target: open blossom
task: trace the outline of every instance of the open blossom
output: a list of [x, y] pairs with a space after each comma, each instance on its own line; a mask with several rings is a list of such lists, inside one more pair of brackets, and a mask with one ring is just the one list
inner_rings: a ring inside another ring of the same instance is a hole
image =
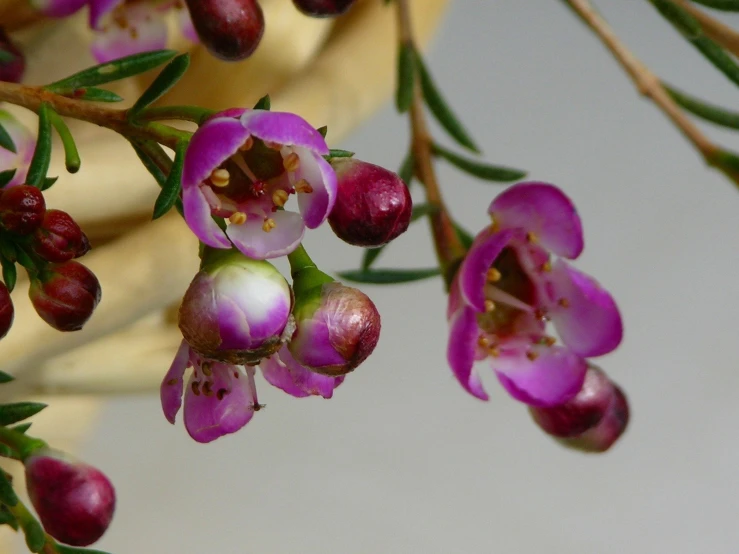
[[24, 183], [29, 165], [33, 156], [36, 142], [34, 135], [14, 117], [4, 110], [0, 110], [0, 122], [11, 138], [15, 146], [15, 153], [0, 147], [0, 171], [10, 170], [15, 169], [16, 171], [13, 177], [5, 187], [10, 187]]
[[[206, 358], [197, 353], [183, 340], [175, 358], [161, 385], [160, 397], [164, 414], [168, 421], [174, 425], [176, 415], [182, 406], [184, 388], [184, 423], [187, 431], [194, 440], [205, 443], [239, 430], [251, 420], [255, 412], [262, 408], [258, 400], [255, 379], [256, 367], [224, 363]], [[334, 389], [343, 381], [343, 377], [332, 378], [313, 373], [294, 361], [285, 347], [279, 352], [264, 360], [260, 364], [265, 377], [268, 382], [295, 397], [321, 396], [330, 399]], [[186, 387], [184, 383], [185, 371], [192, 366], [192, 371]]]
[[[246, 109], [223, 112], [206, 121], [193, 135], [185, 156], [182, 180], [184, 214], [188, 225], [202, 242], [214, 248], [230, 248], [232, 244], [247, 256], [257, 259], [275, 258], [292, 252], [301, 241], [306, 227], [312, 229], [324, 222], [333, 207], [336, 197], [336, 174], [323, 157], [330, 152], [323, 137], [306, 121], [295, 114]], [[292, 194], [297, 196], [300, 213], [282, 209]], [[213, 215], [225, 218], [229, 225], [224, 232], [213, 219]]]
[[[450, 293], [448, 313], [451, 328], [447, 358], [457, 379], [470, 394], [484, 400], [488, 397], [473, 366], [476, 361], [489, 358], [498, 379], [511, 396], [532, 406], [555, 406], [567, 402], [581, 390], [587, 370], [586, 358], [606, 354], [617, 347], [622, 337], [622, 323], [615, 301], [594, 279], [575, 269], [562, 259], [576, 259], [583, 249], [582, 227], [578, 214], [568, 197], [552, 184], [530, 182], [518, 184], [506, 190], [493, 201], [488, 210], [495, 223], [479, 232], [456, 276]], [[545, 330], [550, 320], [553, 324], [563, 344], [558, 344]]]

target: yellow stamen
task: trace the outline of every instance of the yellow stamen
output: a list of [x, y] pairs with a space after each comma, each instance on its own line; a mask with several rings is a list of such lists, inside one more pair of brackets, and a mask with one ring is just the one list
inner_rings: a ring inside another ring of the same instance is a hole
[[529, 351], [526, 353], [526, 357], [531, 361], [535, 361], [539, 356], [539, 354], [533, 351]]
[[285, 205], [289, 197], [288, 193], [285, 190], [279, 189], [274, 192], [272, 196], [272, 200], [275, 206], [282, 207]]
[[254, 141], [253, 137], [249, 136], [246, 140], [239, 148], [240, 151], [246, 151], [250, 150], [253, 146], [254, 145]]
[[243, 212], [235, 212], [229, 216], [229, 220], [231, 224], [238, 225], [244, 224], [247, 220], [247, 214]]
[[299, 193], [312, 193], [313, 189], [311, 185], [304, 179], [300, 179], [294, 186], [295, 190]]
[[212, 185], [220, 188], [228, 186], [230, 180], [230, 176], [229, 171], [223, 168], [220, 168], [213, 171], [210, 176], [210, 180]]
[[495, 268], [490, 268], [487, 272], [487, 280], [491, 282], [495, 282], [499, 281], [502, 277], [500, 271]]
[[200, 394], [199, 384], [201, 384], [197, 381], [193, 381], [191, 386], [193, 393], [197, 396], [201, 395]]
[[298, 154], [293, 152], [286, 156], [283, 160], [283, 165], [286, 171], [290, 172], [294, 172], [299, 168], [300, 164], [300, 160]]
[[263, 231], [266, 232], [270, 232], [272, 229], [276, 227], [276, 224], [274, 220], [270, 218], [266, 218], [262, 226]]
[[551, 262], [548, 261], [543, 264], [542, 263], [541, 270], [543, 272], [551, 272], [552, 268]]
[[495, 303], [491, 300], [488, 299], [484, 301], [484, 308], [487, 313], [491, 312], [495, 310]]
[[273, 142], [265, 141], [264, 143], [266, 147], [270, 149], [279, 151], [282, 149], [283, 145]]
[[490, 347], [491, 343], [488, 337], [481, 335], [478, 339], [478, 345], [482, 348], [487, 349]]
[[491, 357], [496, 358], [500, 356], [500, 352], [499, 351], [496, 347], [493, 347], [489, 349], [488, 352]]
[[531, 243], [536, 244], [539, 240], [537, 235], [533, 232], [528, 232], [526, 236], [527, 241]]
[[558, 301], [558, 303], [561, 307], [566, 308], [570, 307], [570, 303], [568, 299], [566, 298], [560, 298]]
[[556, 343], [556, 339], [554, 337], [546, 336], [541, 339], [541, 343], [547, 346], [552, 346]]
[[210, 363], [206, 362], [201, 365], [201, 369], [204, 375], [208, 377], [212, 375], [212, 372]]

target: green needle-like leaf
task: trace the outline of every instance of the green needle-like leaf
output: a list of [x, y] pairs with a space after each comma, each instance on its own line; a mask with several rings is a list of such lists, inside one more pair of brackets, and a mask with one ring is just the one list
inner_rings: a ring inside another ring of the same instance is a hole
[[450, 107], [435, 84], [432, 77], [425, 64], [419, 52], [417, 55], [417, 64], [423, 96], [425, 101], [431, 112], [446, 131], [453, 138], [462, 146], [476, 153], [480, 153], [479, 149], [471, 137]]
[[69, 173], [75, 173], [79, 170], [81, 162], [75, 141], [68, 127], [64, 121], [51, 107], [49, 110], [49, 116], [52, 124], [56, 130], [62, 142], [65, 152], [65, 164], [66, 168]]
[[716, 124], [722, 126], [734, 129], [739, 129], [739, 112], [732, 111], [704, 101], [696, 97], [689, 95], [684, 92], [669, 85], [663, 84], [665, 89], [678, 104], [691, 113], [705, 120]]
[[18, 524], [16, 519], [14, 515], [4, 507], [0, 505], [0, 525], [10, 525], [13, 529], [18, 530]]
[[13, 291], [17, 280], [17, 272], [15, 263], [11, 261], [4, 258], [0, 258], [0, 264], [2, 267], [2, 277], [7, 289], [11, 292]]
[[421, 218], [430, 214], [436, 213], [438, 211], [438, 207], [425, 203], [413, 205], [411, 217], [410, 221], [414, 222]]
[[458, 224], [454, 222], [454, 227], [457, 235], [465, 248], [469, 249], [474, 241], [474, 237], [471, 234]]
[[331, 158], [350, 157], [354, 157], [355, 153], [347, 150], [337, 149], [330, 149], [328, 156], [325, 157], [329, 159]]
[[4, 127], [4, 126], [0, 124], [0, 147], [1, 147], [13, 153], [17, 153], [15, 145], [10, 135]]
[[707, 7], [719, 10], [726, 11], [739, 11], [739, 0], [691, 0], [695, 3], [703, 5]]
[[413, 180], [415, 168], [415, 162], [414, 155], [411, 149], [406, 155], [402, 162], [400, 167], [398, 171], [398, 175], [404, 182], [409, 188]]
[[325, 140], [328, 131], [328, 127], [327, 126], [323, 126], [321, 127], [316, 129], [319, 133]]
[[24, 420], [38, 413], [46, 407], [46, 404], [33, 402], [19, 402], [0, 405], [0, 425], [7, 426]]
[[[257, 101], [253, 109], [258, 110], [256, 109], [269, 111], [271, 108], [271, 100], [269, 95], [265, 95]], [[325, 138], [325, 132], [324, 135]]]
[[20, 424], [12, 427], [11, 430], [23, 434], [25, 434], [32, 425], [31, 421], [26, 423]]
[[99, 85], [119, 80], [146, 72], [165, 63], [177, 55], [175, 50], [161, 50], [136, 54], [83, 70], [68, 77], [50, 84], [46, 88], [55, 92], [70, 91], [81, 88]]
[[55, 184], [58, 179], [58, 177], [48, 177], [46, 178], [45, 178], [40, 188], [43, 192], [44, 191], [50, 188]]
[[15, 169], [11, 169], [5, 170], [0, 172], [0, 189], [4, 187], [12, 180], [16, 173], [17, 169], [13, 168]]
[[146, 107], [152, 104], [167, 93], [180, 79], [188, 69], [190, 62], [190, 55], [186, 53], [175, 56], [159, 74], [129, 110], [128, 113], [129, 118], [133, 118], [139, 112]]
[[52, 145], [50, 113], [51, 109], [46, 103], [40, 105], [38, 117], [39, 121], [36, 147], [26, 177], [26, 184], [41, 188], [49, 168]]
[[449, 162], [459, 169], [469, 174], [484, 180], [496, 182], [506, 182], [515, 181], [525, 177], [526, 172], [518, 169], [492, 165], [462, 157], [434, 143], [433, 148], [433, 152]]
[[41, 525], [34, 519], [30, 519], [21, 523], [25, 536], [27, 548], [33, 553], [41, 553], [46, 543], [46, 535]]
[[155, 202], [153, 214], [153, 219], [157, 219], [167, 213], [176, 203], [180, 196], [181, 186], [181, 180], [185, 154], [188, 143], [183, 141], [179, 143], [176, 148], [174, 161], [167, 178]]
[[395, 284], [412, 282], [438, 276], [442, 272], [437, 268], [422, 268], [420, 269], [392, 269], [354, 270], [339, 272], [338, 275], [345, 280], [359, 283], [374, 284]]
[[157, 183], [160, 187], [164, 187], [167, 177], [161, 167], [165, 164], [169, 167], [171, 167], [172, 162], [160, 145], [152, 141], [148, 141], [142, 142], [132, 141], [131, 144], [143, 165], [154, 178]]
[[92, 87], [88, 87], [86, 88], [78, 89], [74, 90], [70, 96], [77, 99], [95, 102], [100, 102], [113, 103], [123, 101], [122, 97], [110, 91], [103, 89]]
[[416, 55], [413, 45], [409, 43], [402, 43], [399, 47], [398, 54], [397, 69], [396, 107], [398, 112], [405, 113], [410, 108], [413, 98], [414, 85], [416, 69]]
[[16, 506], [18, 502], [18, 498], [9, 479], [4, 471], [0, 468], [0, 502], [12, 507]]
[[0, 384], [4, 384], [10, 382], [14, 380], [14, 377], [4, 372], [0, 371]]

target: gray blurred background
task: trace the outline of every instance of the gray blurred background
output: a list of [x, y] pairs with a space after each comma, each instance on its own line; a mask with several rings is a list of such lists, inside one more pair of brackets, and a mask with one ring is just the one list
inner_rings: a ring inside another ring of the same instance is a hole
[[[430, 52], [428, 64], [491, 162], [527, 168], [531, 178], [556, 183], [572, 195], [584, 222], [587, 247], [577, 266], [596, 276], [616, 296], [625, 318], [626, 334], [622, 348], [600, 362], [629, 395], [633, 417], [627, 436], [606, 456], [590, 456], [563, 450], [534, 426], [524, 408], [503, 393], [489, 368], [481, 367], [492, 400], [486, 403], [471, 398], [457, 385], [445, 363], [445, 298], [440, 280], [389, 288], [365, 287], [383, 314], [383, 337], [374, 355], [338, 390], [333, 401], [292, 399], [260, 380], [259, 399], [268, 405], [243, 431], [205, 446], [190, 441], [180, 421], [175, 428], [166, 423], [155, 395], [112, 401], [80, 455], [112, 476], [120, 496], [116, 521], [98, 547], [117, 553], [406, 554], [495, 553], [739, 553], [739, 442], [739, 355], [736, 344], [739, 297], [739, 192], [717, 173], [711, 172], [658, 111], [640, 97], [594, 38], [560, 2], [456, 0]], [[643, 60], [673, 83], [727, 105], [736, 104], [737, 92], [664, 22], [646, 2], [605, 0], [599, 2], [604, 14]], [[407, 125], [387, 106], [342, 145], [369, 161], [395, 168], [407, 147]], [[455, 215], [474, 231], [487, 223], [485, 207], [501, 188], [472, 180], [439, 163], [443, 191]], [[378, 266], [427, 266], [434, 262], [426, 226], [420, 222], [383, 254]], [[326, 228], [308, 235], [308, 249], [324, 268], [345, 269], [357, 266], [361, 253], [338, 242]], [[710, 132], [736, 149], [739, 137]]]

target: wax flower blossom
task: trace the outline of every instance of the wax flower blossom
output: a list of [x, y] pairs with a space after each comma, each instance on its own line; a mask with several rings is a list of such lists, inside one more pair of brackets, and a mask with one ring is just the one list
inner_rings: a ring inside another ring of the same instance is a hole
[[12, 170], [16, 170], [14, 176], [8, 183], [5, 188], [24, 183], [29, 165], [33, 156], [36, 143], [34, 135], [14, 117], [9, 113], [0, 109], [0, 123], [8, 133], [14, 143], [15, 149], [15, 153], [4, 148], [0, 148], [0, 171]]
[[[326, 220], [336, 200], [336, 174], [322, 156], [330, 153], [325, 140], [309, 123], [295, 114], [246, 109], [234, 109], [217, 114], [203, 124], [192, 136], [185, 156], [182, 179], [184, 216], [190, 228], [203, 243], [214, 248], [231, 248], [232, 244], [247, 256], [257, 259], [275, 258], [291, 253], [301, 242], [306, 227], [314, 229]], [[282, 209], [293, 194], [297, 195], [300, 214]], [[211, 216], [223, 217], [228, 223], [225, 232]]]
[[[584, 249], [581, 221], [570, 199], [555, 186], [544, 183], [527, 182], [511, 187], [495, 198], [488, 209], [494, 223], [479, 233], [455, 277], [449, 299], [448, 318], [451, 326], [447, 358], [457, 379], [470, 394], [486, 401], [488, 397], [473, 366], [476, 361], [489, 358], [500, 382], [512, 397], [532, 406], [557, 406], [573, 398], [582, 389], [588, 365], [586, 358], [606, 354], [617, 347], [622, 337], [622, 321], [614, 300], [594, 279], [575, 269], [561, 258], [576, 259]], [[562, 344], [546, 333], [547, 321], [553, 322]], [[562, 257], [552, 260], [551, 254]]]

